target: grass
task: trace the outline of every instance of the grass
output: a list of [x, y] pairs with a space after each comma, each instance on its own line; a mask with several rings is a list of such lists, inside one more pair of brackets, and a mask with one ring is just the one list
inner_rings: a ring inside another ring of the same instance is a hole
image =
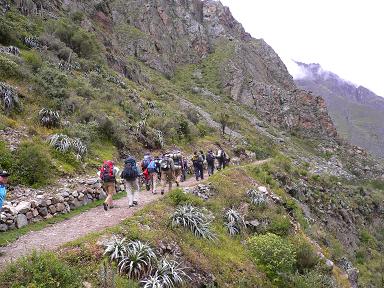
[[[102, 198], [101, 200], [97, 200], [89, 204], [70, 211], [69, 213], [65, 214], [61, 214], [52, 218], [40, 221], [40, 222], [33, 223], [18, 229], [11, 230], [1, 233], [0, 246], [5, 246], [15, 241], [20, 237], [30, 232], [35, 231], [39, 231], [51, 225], [70, 219], [75, 216], [87, 211], [91, 209], [102, 205], [104, 201]], [[122, 193], [119, 193], [114, 196], [114, 199], [117, 200], [122, 198], [126, 196], [126, 192]]]

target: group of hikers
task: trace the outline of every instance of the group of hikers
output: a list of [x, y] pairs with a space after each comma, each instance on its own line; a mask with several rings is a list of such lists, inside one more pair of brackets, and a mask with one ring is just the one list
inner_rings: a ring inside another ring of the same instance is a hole
[[225, 168], [230, 159], [220, 145], [216, 154], [210, 149], [205, 155], [203, 151], [195, 152], [191, 158], [192, 166], [186, 157], [182, 155], [181, 150], [176, 150], [153, 157], [148, 151], [139, 164], [133, 156], [128, 156], [124, 162], [124, 167], [120, 174], [117, 166], [110, 160], [104, 161], [98, 173], [107, 197], [103, 205], [106, 211], [113, 206], [113, 202], [112, 198], [116, 191], [116, 180], [119, 176], [123, 179], [128, 198], [128, 203], [129, 207], [137, 206], [140, 187], [144, 184], [147, 190], [154, 194], [157, 194], [157, 184], [160, 183], [161, 188], [160, 193], [163, 194], [168, 185], [168, 193], [172, 188], [174, 182], [178, 188], [180, 183], [186, 180], [188, 174], [194, 173], [197, 181], [204, 179], [204, 171], [207, 167], [209, 177], [214, 174], [215, 169], [219, 170]]

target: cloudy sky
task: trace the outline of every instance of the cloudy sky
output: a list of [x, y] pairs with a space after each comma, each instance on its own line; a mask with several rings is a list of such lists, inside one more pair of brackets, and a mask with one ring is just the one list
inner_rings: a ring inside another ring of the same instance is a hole
[[384, 2], [379, 0], [258, 0], [220, 0], [224, 5], [229, 7], [235, 18], [242, 23], [246, 31], [256, 38], [263, 38], [279, 55], [283, 60], [292, 74], [297, 73], [291, 59], [307, 63], [320, 63], [324, 69], [333, 72], [345, 79], [359, 85], [363, 85], [379, 95], [384, 96], [384, 23], [383, 8]]

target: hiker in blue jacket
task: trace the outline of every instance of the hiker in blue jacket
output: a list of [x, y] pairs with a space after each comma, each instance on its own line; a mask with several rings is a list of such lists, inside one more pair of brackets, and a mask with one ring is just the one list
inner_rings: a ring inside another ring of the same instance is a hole
[[6, 171], [2, 170], [1, 172], [0, 170], [0, 209], [2, 208], [4, 200], [5, 200], [6, 196], [6, 185], [8, 181], [8, 177], [10, 174]]

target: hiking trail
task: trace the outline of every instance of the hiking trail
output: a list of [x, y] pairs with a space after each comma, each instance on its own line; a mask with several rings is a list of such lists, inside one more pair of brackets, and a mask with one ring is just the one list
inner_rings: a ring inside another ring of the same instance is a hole
[[[8, 245], [0, 248], [1, 253], [0, 260], [0, 270], [8, 263], [29, 254], [34, 250], [53, 250], [64, 244], [85, 236], [90, 233], [99, 231], [109, 227], [115, 226], [125, 219], [130, 217], [136, 212], [142, 209], [148, 204], [160, 199], [163, 195], [159, 194], [153, 194], [149, 191], [145, 191], [141, 190], [139, 197], [139, 206], [130, 208], [128, 206], [128, 198], [124, 197], [118, 200], [114, 200], [115, 207], [105, 212], [102, 205], [89, 210], [64, 221], [56, 223], [41, 230], [29, 232]], [[193, 187], [200, 183], [193, 177], [191, 177], [184, 182], [180, 182], [180, 187]], [[270, 159], [253, 162], [255, 164], [261, 165]], [[206, 174], [204, 179], [209, 179]], [[158, 191], [160, 191], [160, 187], [158, 184]]]

